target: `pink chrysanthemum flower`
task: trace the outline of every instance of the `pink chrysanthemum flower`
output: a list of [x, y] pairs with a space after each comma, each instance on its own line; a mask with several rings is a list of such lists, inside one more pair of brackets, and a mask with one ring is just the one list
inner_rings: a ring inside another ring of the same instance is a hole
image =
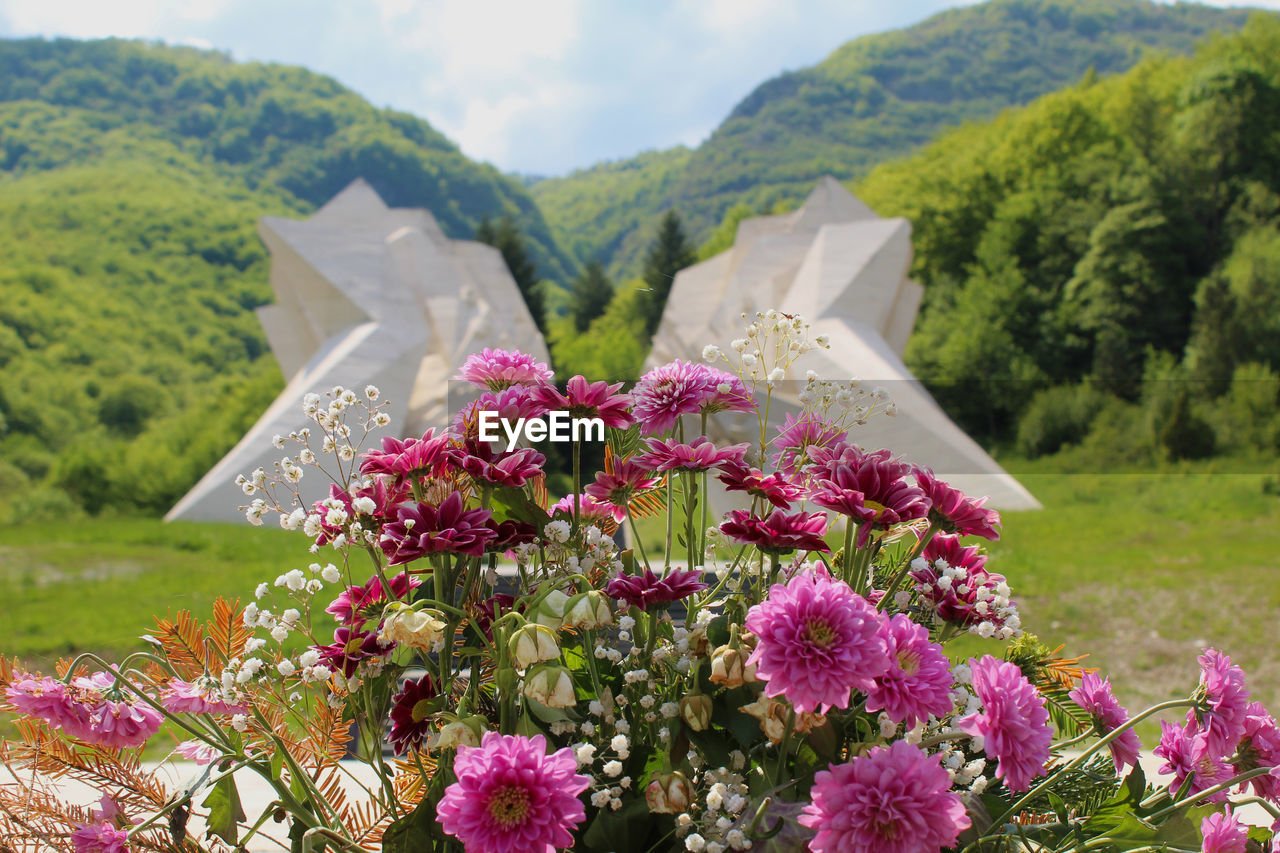
[[849, 708], [853, 690], [869, 691], [889, 665], [885, 640], [880, 632], [881, 618], [875, 609], [844, 582], [830, 577], [824, 570], [810, 569], [799, 573], [786, 584], [773, 584], [765, 600], [749, 609], [744, 626], [759, 639], [746, 664], [757, 666], [757, 678], [766, 681], [765, 694], [770, 697], [784, 696], [799, 712], [826, 712], [832, 708]]
[[827, 524], [824, 514], [799, 511], [792, 513], [775, 510], [767, 517], [754, 516], [743, 510], [733, 510], [719, 528], [723, 533], [738, 542], [754, 545], [766, 553], [783, 554], [795, 550], [829, 552], [830, 548], [823, 539]]
[[[1178, 726], [1166, 720], [1161, 720], [1161, 736], [1159, 744], [1152, 750], [1154, 755], [1165, 760], [1158, 772], [1173, 776], [1169, 786], [1170, 791], [1178, 791], [1190, 776], [1189, 793], [1194, 794], [1231, 779], [1233, 772], [1220, 755], [1209, 748], [1206, 736], [1194, 723]], [[1228, 795], [1223, 791], [1213, 795], [1210, 799], [1217, 802], [1225, 802]]]
[[73, 853], [129, 853], [128, 831], [122, 826], [129, 823], [123, 819], [119, 807], [109, 796], [104, 794], [99, 801], [101, 808], [94, 810], [92, 824], [79, 824], [71, 836]]
[[191, 739], [180, 742], [175, 748], [175, 752], [199, 766], [204, 766], [218, 759], [222, 755], [221, 751], [200, 740]]
[[396, 755], [402, 755], [412, 748], [419, 748], [430, 732], [430, 720], [431, 716], [430, 701], [438, 694], [433, 680], [429, 674], [415, 681], [406, 681], [399, 692], [393, 697], [390, 717], [392, 725], [388, 736]]
[[810, 453], [813, 448], [823, 448], [846, 441], [848, 430], [842, 430], [821, 415], [811, 412], [802, 412], [799, 418], [788, 412], [773, 445], [778, 450], [772, 460], [774, 467], [789, 479], [796, 480], [800, 478], [801, 469], [811, 462]]
[[363, 454], [361, 473], [368, 475], [380, 474], [393, 476], [401, 480], [412, 477], [437, 475], [444, 470], [446, 459], [444, 454], [449, 446], [450, 438], [446, 433], [436, 435], [434, 428], [427, 430], [421, 438], [398, 439], [388, 436], [381, 438], [381, 450], [370, 450]]
[[865, 452], [856, 446], [840, 443], [828, 448], [814, 448], [810, 454], [815, 462], [805, 470], [813, 481], [812, 503], [852, 518], [860, 526], [859, 545], [865, 544], [873, 529], [883, 529], [898, 523], [924, 517], [928, 511], [928, 503], [921, 488], [904, 480], [910, 466], [892, 458], [887, 450]]
[[495, 450], [493, 445], [477, 440], [467, 440], [462, 447], [453, 447], [446, 453], [451, 462], [474, 479], [483, 483], [507, 487], [518, 487], [542, 473], [546, 460], [544, 455], [530, 448], [520, 448], [507, 452]]
[[[1236, 750], [1236, 757], [1233, 763], [1234, 773], [1241, 774], [1261, 767], [1280, 768], [1280, 730], [1275, 721], [1260, 703], [1251, 702], [1248, 707], [1243, 736]], [[1249, 782], [1257, 795], [1273, 802], [1280, 801], [1280, 775], [1273, 773], [1253, 778]]]
[[65, 729], [73, 735], [88, 723], [88, 710], [70, 699], [66, 684], [49, 676], [39, 676], [23, 673], [17, 675], [6, 689], [6, 698], [18, 712], [41, 719], [53, 728]]
[[538, 361], [534, 356], [517, 351], [486, 348], [481, 352], [468, 355], [455, 378], [494, 392], [516, 385], [534, 386], [549, 383], [554, 375], [547, 364]]
[[583, 376], [579, 375], [569, 379], [564, 393], [559, 392], [553, 385], [541, 385], [531, 390], [531, 400], [549, 410], [562, 410], [576, 418], [600, 418], [606, 427], [617, 428], [626, 428], [633, 422], [627, 410], [631, 404], [631, 395], [618, 392], [623, 383], [610, 384], [604, 381], [589, 383]]
[[[547, 414], [546, 408], [534, 401], [527, 386], [513, 386], [497, 392], [484, 392], [475, 400], [462, 406], [451, 422], [450, 430], [455, 437], [467, 439], [479, 439], [480, 412], [492, 412], [499, 418], [513, 423], [520, 419], [540, 418]], [[500, 425], [495, 429], [501, 440], [506, 441]], [[495, 432], [491, 426], [491, 436]]]
[[164, 719], [161, 713], [142, 701], [135, 703], [127, 701], [106, 699], [97, 707], [91, 717], [89, 735], [81, 738], [87, 742], [124, 749], [139, 747], [158, 731]]
[[1209, 648], [1198, 659], [1202, 669], [1200, 683], [1205, 695], [1206, 710], [1198, 717], [1195, 708], [1188, 713], [1188, 722], [1198, 719], [1206, 735], [1206, 746], [1217, 755], [1226, 756], [1232, 753], [1244, 732], [1245, 721], [1248, 711], [1250, 692], [1245, 686], [1245, 674], [1239, 666], [1233, 665], [1229, 657], [1215, 649]]
[[954, 706], [951, 694], [953, 679], [949, 660], [941, 646], [930, 641], [928, 630], [900, 613], [882, 625], [881, 632], [886, 644], [889, 664], [885, 672], [875, 678], [874, 684], [867, 694], [866, 711], [873, 712], [883, 710], [892, 721], [904, 724], [909, 728], [927, 720], [930, 715], [942, 719]]
[[715, 381], [709, 370], [700, 365], [677, 360], [648, 371], [637, 382], [632, 390], [633, 406], [632, 413], [645, 435], [661, 434], [670, 430], [682, 415], [698, 413], [707, 399], [714, 393]]
[[609, 466], [611, 470], [598, 472], [595, 482], [585, 487], [585, 493], [599, 501], [608, 503], [619, 508], [625, 508], [635, 496], [658, 487], [662, 483], [661, 478], [652, 476], [652, 470], [632, 459], [619, 461], [615, 457]]
[[937, 478], [930, 468], [917, 466], [914, 470], [916, 482], [923, 491], [930, 504], [928, 515], [930, 522], [938, 525], [944, 532], [961, 535], [975, 535], [991, 540], [999, 539], [1000, 514], [996, 511], [984, 508], [987, 497], [973, 499]]
[[702, 370], [710, 377], [713, 384], [713, 392], [702, 401], [701, 412], [709, 414], [727, 411], [742, 412], [755, 412], [758, 407], [751, 394], [738, 376], [715, 368], [702, 366]]
[[704, 471], [726, 465], [740, 465], [750, 444], [742, 443], [720, 448], [704, 436], [699, 436], [688, 444], [654, 438], [646, 439], [647, 452], [635, 458], [636, 464], [658, 472], [671, 470]]
[[177, 679], [172, 679], [161, 693], [161, 704], [166, 710], [175, 713], [237, 714], [247, 713], [246, 706], [229, 704], [221, 700], [221, 685], [211, 678], [199, 678], [193, 683]]
[[971, 822], [958, 795], [949, 791], [951, 782], [937, 755], [928, 755], [917, 746], [898, 740], [887, 747], [877, 747], [847, 763], [817, 773], [810, 795], [812, 802], [804, 808], [797, 822], [817, 831], [808, 848], [815, 853], [933, 853], [953, 846]]
[[[1093, 717], [1095, 729], [1099, 736], [1104, 736], [1128, 722], [1128, 712], [1113, 695], [1109, 679], [1100, 678], [1096, 673], [1085, 672], [1078, 687], [1069, 693], [1070, 698]], [[1141, 747], [1137, 733], [1131, 727], [1108, 745], [1118, 774], [1127, 766], [1136, 767], [1139, 758]]]
[[718, 478], [725, 486], [727, 491], [742, 491], [753, 497], [761, 498], [779, 509], [789, 509], [792, 504], [804, 497], [804, 489], [784, 478], [781, 474], [776, 472], [766, 476], [758, 469], [739, 463], [725, 463]]
[[573, 831], [585, 818], [585, 809], [578, 796], [590, 785], [590, 778], [576, 773], [577, 763], [572, 750], [566, 747], [548, 756], [543, 735], [527, 737], [486, 732], [479, 747], [460, 746], [453, 768], [458, 780], [447, 787], [436, 812], [445, 833], [457, 837], [471, 853], [499, 853], [504, 850], [525, 853], [552, 853], [573, 844]]
[[956, 720], [956, 727], [967, 733], [984, 739], [986, 754], [998, 760], [996, 778], [1002, 778], [1010, 791], [1019, 792], [1029, 788], [1031, 780], [1040, 774], [1049, 758], [1052, 735], [1044, 700], [1016, 665], [987, 655], [980, 660], [970, 660], [973, 688], [983, 707], [982, 711], [966, 715]]
[[[588, 523], [598, 522], [619, 524], [626, 518], [625, 509], [597, 499], [587, 491], [578, 496], [578, 509], [580, 521]], [[560, 514], [570, 519], [574, 513], [575, 497], [571, 494], [562, 498], [549, 508], [548, 514], [553, 517]]]
[[701, 581], [702, 574], [695, 570], [671, 570], [664, 576], [658, 576], [650, 568], [645, 568], [642, 574], [637, 576], [619, 575], [610, 580], [606, 588], [607, 595], [643, 610], [664, 609], [672, 603], [709, 587]]
[[1200, 829], [1203, 841], [1202, 853], [1246, 853], [1248, 841], [1247, 826], [1241, 824], [1232, 812], [1223, 812], [1211, 814], [1202, 819]]
[[163, 721], [163, 715], [129, 692], [117, 692], [115, 679], [109, 673], [99, 672], [87, 676], [75, 677], [68, 686], [49, 678], [23, 677], [12, 682], [6, 692], [6, 698], [20, 711], [40, 718], [50, 726], [86, 743], [121, 748], [141, 747], [158, 729]]
[[388, 579], [392, 590], [389, 598], [386, 593], [380, 576], [372, 576], [365, 584], [358, 586], [348, 586], [326, 609], [341, 625], [355, 626], [367, 620], [379, 618], [385, 606], [390, 600], [408, 601], [412, 590], [421, 585], [421, 580], [411, 576], [406, 572], [402, 572]]
[[488, 543], [496, 534], [488, 525], [492, 513], [483, 509], [467, 509], [459, 492], [452, 492], [438, 507], [423, 503], [399, 508], [396, 521], [385, 525], [379, 544], [391, 566], [407, 563], [428, 554], [445, 552], [477, 556], [483, 553]]

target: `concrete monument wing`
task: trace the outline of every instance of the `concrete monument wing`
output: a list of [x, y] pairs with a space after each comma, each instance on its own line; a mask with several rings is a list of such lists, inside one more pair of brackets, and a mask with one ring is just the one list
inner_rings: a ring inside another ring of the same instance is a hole
[[[303, 395], [340, 385], [360, 392], [371, 383], [392, 403], [386, 435], [414, 435], [448, 422], [448, 381], [468, 354], [487, 347], [517, 349], [548, 361], [546, 346], [498, 250], [484, 244], [448, 239], [426, 210], [388, 208], [372, 188], [359, 179], [304, 222], [266, 216], [258, 229], [272, 256], [271, 283], [277, 301], [257, 312], [287, 382], [285, 389], [237, 445], [167, 514], [166, 519], [231, 520], [242, 518], [236, 507], [247, 502], [233, 478], [262, 466], [269, 471], [281, 454], [271, 444], [274, 434], [287, 435], [310, 424], [302, 413]], [[303, 479], [304, 493], [318, 499], [324, 484]]]
[[[742, 315], [773, 308], [803, 317], [812, 324], [811, 335], [828, 334], [831, 348], [809, 353], [795, 367], [801, 372], [786, 379], [803, 380], [803, 371], [813, 369], [822, 380], [856, 379], [886, 388], [898, 409], [896, 417], [877, 416], [853, 432], [850, 439], [867, 448], [886, 447], [916, 463], [930, 466], [939, 476], [972, 495], [990, 495], [990, 506], [1006, 509], [1039, 509], [1037, 500], [948, 418], [901, 360], [924, 290], [907, 277], [912, 255], [910, 223], [904, 219], [882, 219], [830, 176], [823, 178], [801, 208], [789, 214], [748, 219], [740, 223], [733, 248], [677, 274], [648, 360], [651, 367], [676, 359], [700, 360], [704, 345], [715, 344], [726, 350], [746, 325]], [[780, 384], [769, 419], [781, 423], [787, 413], [798, 413], [797, 382]], [[725, 439], [742, 440], [753, 433], [744, 420], [722, 418]]]

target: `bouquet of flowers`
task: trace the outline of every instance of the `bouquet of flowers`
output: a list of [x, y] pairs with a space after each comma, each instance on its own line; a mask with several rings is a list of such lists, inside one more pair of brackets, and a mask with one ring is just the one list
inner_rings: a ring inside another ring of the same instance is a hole
[[[781, 430], [767, 427], [776, 385], [816, 346], [803, 320], [771, 311], [756, 315], [728, 352], [708, 346], [703, 365], [676, 361], [650, 371], [632, 388], [575, 377], [560, 391], [546, 366], [521, 353], [488, 349], [467, 359], [459, 376], [482, 391], [445, 429], [371, 443], [389, 419], [377, 389], [333, 389], [304, 402], [312, 426], [275, 440], [289, 455], [240, 479], [252, 524], [270, 517], [308, 539], [310, 555], [255, 591], [248, 605], [219, 600], [206, 624], [185, 613], [158, 622], [147, 649], [114, 664], [85, 653], [45, 676], [0, 660], [0, 697], [17, 719], [0, 756], [11, 778], [0, 782], [0, 850], [233, 850], [273, 843], [295, 851], [692, 851], [1181, 851], [1259, 851], [1272, 832], [1241, 823], [1235, 809], [1251, 801], [1280, 818], [1280, 728], [1248, 692], [1241, 669], [1214, 649], [1200, 656], [1201, 679], [1188, 696], [1130, 716], [1101, 677], [1025, 635], [1010, 586], [973, 541], [999, 537], [1000, 516], [918, 466], [850, 442], [851, 428], [894, 411], [884, 392], [808, 377]], [[572, 494], [551, 502], [542, 452], [481, 441], [480, 412], [527, 420], [558, 411], [601, 421], [607, 430], [603, 469], [584, 479], [581, 440], [570, 447]], [[141, 762], [141, 749], [166, 723], [199, 773], [176, 790]], [[1136, 723], [1168, 710], [1156, 749], [1169, 782], [1150, 785], [1142, 773]], [[759, 442], [720, 446], [707, 433], [720, 412], [756, 412]], [[236, 785], [253, 773], [270, 789], [271, 802], [247, 815]], [[59, 782], [86, 781], [103, 795], [96, 808], [64, 803]], [[966, 634], [989, 639], [993, 653], [956, 660], [947, 645]], [[328, 498], [306, 506], [298, 489], [303, 477], [329, 476]], [[741, 508], [710, 518], [711, 488], [741, 497]]]

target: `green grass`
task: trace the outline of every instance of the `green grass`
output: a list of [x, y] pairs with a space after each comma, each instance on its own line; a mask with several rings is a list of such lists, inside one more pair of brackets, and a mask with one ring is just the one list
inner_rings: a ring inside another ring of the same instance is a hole
[[[1005, 514], [1004, 537], [991, 547], [991, 568], [1007, 575], [1022, 609], [1025, 627], [1067, 654], [1090, 654], [1087, 663], [1110, 675], [1123, 702], [1134, 709], [1188, 692], [1197, 677], [1195, 658], [1203, 645], [1220, 647], [1246, 668], [1256, 699], [1280, 708], [1280, 663], [1270, 641], [1280, 596], [1280, 497], [1264, 492], [1263, 481], [1276, 478], [1277, 464], [1252, 465], [1252, 473], [1228, 473], [1225, 463], [1203, 463], [1144, 473], [1071, 473], [1071, 455], [1032, 463], [1005, 461], [1046, 509]], [[154, 616], [188, 608], [203, 619], [216, 595], [247, 600], [258, 583], [311, 562], [301, 535], [245, 526], [106, 519], [80, 523], [0, 528], [0, 599], [8, 605], [0, 626], [0, 651], [43, 667], [55, 658], [88, 649], [114, 657], [140, 647], [139, 635], [151, 630]], [[962, 637], [950, 650], [959, 657], [996, 649], [995, 643]], [[660, 548], [658, 536], [648, 535], [650, 548]]]

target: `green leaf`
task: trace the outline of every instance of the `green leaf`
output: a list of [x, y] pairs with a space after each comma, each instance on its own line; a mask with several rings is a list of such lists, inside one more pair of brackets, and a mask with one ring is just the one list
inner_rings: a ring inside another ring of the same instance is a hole
[[216, 782], [201, 805], [210, 811], [206, 820], [207, 830], [207, 837], [217, 836], [229, 844], [236, 845], [238, 840], [237, 824], [246, 818], [232, 775], [225, 775]]
[[1068, 822], [1069, 816], [1066, 804], [1061, 797], [1052, 791], [1048, 791], [1047, 796], [1055, 814], [1060, 822], [1064, 824]]
[[425, 799], [410, 814], [400, 818], [391, 824], [383, 834], [382, 849], [385, 853], [416, 853], [433, 849], [433, 835], [436, 831], [435, 811], [430, 799]]
[[550, 519], [546, 512], [528, 496], [523, 488], [505, 486], [494, 488], [491, 500], [491, 507], [495, 515], [507, 519], [512, 519], [533, 525], [540, 533]]
[[618, 811], [607, 809], [599, 811], [582, 836], [580, 845], [576, 845], [575, 849], [582, 847], [595, 851], [611, 851], [615, 853], [640, 853], [649, 849], [649, 837], [652, 832], [666, 832], [672, 819], [668, 816], [651, 814], [644, 798], [628, 799]]

